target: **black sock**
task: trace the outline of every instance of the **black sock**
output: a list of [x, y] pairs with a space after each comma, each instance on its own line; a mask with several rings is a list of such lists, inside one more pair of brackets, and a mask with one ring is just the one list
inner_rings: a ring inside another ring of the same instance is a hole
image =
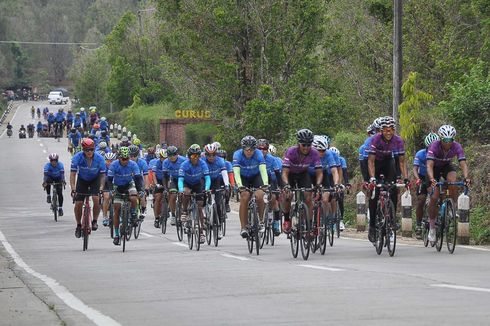
[[289, 211], [288, 213], [284, 213], [284, 220], [286, 221], [290, 221], [290, 219], [289, 214], [290, 216]]

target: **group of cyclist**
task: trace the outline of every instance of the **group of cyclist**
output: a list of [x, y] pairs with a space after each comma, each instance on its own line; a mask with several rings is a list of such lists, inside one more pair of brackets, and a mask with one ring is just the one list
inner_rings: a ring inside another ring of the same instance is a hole
[[[247, 210], [252, 191], [259, 208], [260, 228], [264, 221], [264, 195], [268, 198], [273, 211], [272, 229], [275, 235], [281, 234], [280, 222], [283, 217], [282, 232], [290, 233], [292, 225], [290, 213], [294, 190], [303, 191], [309, 217], [313, 217], [313, 201], [320, 201], [325, 214], [335, 214], [338, 204], [343, 217], [343, 192], [350, 186], [347, 171], [347, 165], [337, 148], [331, 146], [331, 139], [325, 135], [315, 135], [309, 129], [299, 129], [296, 134], [297, 144], [285, 150], [282, 158], [276, 156], [276, 148], [265, 139], [258, 139], [249, 135], [241, 138], [241, 148], [235, 151], [231, 162], [227, 160], [227, 153], [217, 141], [202, 147], [197, 144], [190, 145], [183, 157], [176, 146], [149, 147], [146, 155], [142, 156], [142, 147], [139, 140], [125, 138], [116, 146], [109, 147], [110, 139], [103, 134], [97, 118], [92, 121], [90, 136], [84, 138], [77, 129], [68, 136], [73, 147], [80, 145], [81, 151], [72, 156], [70, 179], [70, 187], [75, 200], [76, 238], [81, 236], [81, 218], [83, 201], [86, 196], [92, 196], [94, 204], [92, 230], [97, 230], [100, 210], [99, 194], [103, 194], [102, 212], [105, 226], [109, 224], [108, 211], [111, 194], [114, 200], [114, 245], [120, 244], [119, 223], [120, 210], [124, 195], [128, 196], [131, 204], [131, 224], [146, 216], [146, 199], [151, 190], [154, 198], [154, 227], [161, 227], [161, 200], [168, 200], [171, 225], [175, 225], [177, 197], [182, 206], [181, 221], [186, 222], [190, 195], [195, 192], [201, 224], [204, 219], [203, 208], [208, 192], [216, 192], [216, 200], [225, 200], [226, 212], [230, 211], [229, 201], [232, 190], [237, 189], [240, 195], [239, 217], [242, 237], [247, 238]], [[367, 128], [368, 137], [359, 150], [360, 167], [368, 191], [374, 191], [374, 196], [369, 196], [369, 216], [375, 216], [378, 193], [376, 185], [380, 181], [410, 184], [404, 142], [397, 133], [394, 118], [387, 116], [378, 118]], [[426, 148], [418, 151], [412, 166], [417, 186], [417, 220], [416, 235], [420, 237], [423, 204], [429, 191], [441, 177], [449, 181], [456, 181], [456, 169], [451, 163], [454, 156], [458, 159], [466, 184], [470, 183], [466, 161], [461, 145], [453, 140], [457, 132], [452, 126], [443, 125], [436, 134], [431, 132], [425, 139]], [[46, 164], [44, 184], [49, 198], [49, 183], [64, 184], [62, 165], [57, 154], [50, 154], [50, 163]], [[430, 196], [429, 209], [430, 226], [429, 241], [435, 241], [435, 220], [438, 189], [434, 189]], [[370, 218], [368, 239], [374, 241], [375, 219]], [[58, 191], [60, 212], [62, 216], [62, 192]], [[391, 197], [396, 208], [397, 195], [395, 190]], [[456, 191], [451, 188], [451, 195], [456, 202]], [[140, 216], [136, 215], [138, 204], [140, 208]], [[200, 240], [204, 243], [205, 236], [201, 233]], [[342, 221], [340, 229], [345, 229]], [[217, 214], [223, 216], [224, 211]]]

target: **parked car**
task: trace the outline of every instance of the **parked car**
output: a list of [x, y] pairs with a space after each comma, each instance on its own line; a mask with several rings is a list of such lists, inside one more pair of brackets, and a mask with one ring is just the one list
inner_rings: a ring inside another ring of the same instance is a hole
[[51, 91], [48, 96], [49, 105], [50, 104], [64, 104], [68, 103], [69, 97], [65, 96], [64, 96], [63, 92], [59, 91]]

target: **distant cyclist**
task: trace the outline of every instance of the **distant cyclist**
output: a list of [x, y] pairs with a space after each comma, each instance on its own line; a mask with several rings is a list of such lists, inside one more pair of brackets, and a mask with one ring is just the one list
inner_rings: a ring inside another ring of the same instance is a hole
[[44, 168], [44, 172], [43, 187], [45, 188], [47, 195], [47, 203], [50, 204], [51, 202], [51, 185], [55, 184], [56, 189], [58, 197], [58, 212], [59, 216], [63, 216], [63, 211], [62, 207], [63, 205], [63, 187], [66, 183], [64, 173], [64, 168], [63, 164], [59, 160], [59, 156], [55, 153], [51, 153], [49, 156], [49, 161], [51, 162], [45, 164]]

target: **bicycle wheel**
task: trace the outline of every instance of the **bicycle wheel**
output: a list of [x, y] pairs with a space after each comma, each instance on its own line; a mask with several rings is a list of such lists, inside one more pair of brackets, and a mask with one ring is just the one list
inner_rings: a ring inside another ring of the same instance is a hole
[[186, 229], [188, 244], [190, 250], [194, 249], [193, 248], [194, 237], [193, 232], [194, 232], [194, 228], [192, 224], [192, 221], [188, 221], [187, 223], [186, 221]]
[[335, 222], [336, 220], [335, 226], [337, 238], [341, 237], [340, 236], [340, 228], [341, 214], [338, 202], [337, 200], [337, 206], [336, 204], [337, 209], [336, 211], [336, 215]]
[[[297, 258], [299, 246], [299, 230], [298, 225], [293, 224], [291, 230], [289, 237], [290, 235], [290, 240], [291, 250], [293, 258]], [[293, 217], [292, 216], [292, 221], [293, 221], [297, 218]]]
[[[267, 225], [268, 217], [266, 211], [264, 211], [264, 219], [263, 228], [262, 226], [261, 230], [259, 226], [258, 233], [260, 249], [262, 249], [265, 243], [265, 242], [267, 235], [267, 230], [268, 226]], [[267, 205], [265, 209], [267, 210]], [[260, 223], [259, 220], [258, 222]], [[260, 227], [260, 224], [259, 225]]]
[[113, 205], [111, 202], [109, 209], [109, 224], [110, 234], [111, 238], [114, 238], [114, 227], [113, 222], [114, 214]]
[[222, 211], [224, 212], [222, 217], [220, 221], [222, 233], [222, 237], [224, 237], [226, 233], [226, 211]]
[[308, 219], [308, 215], [306, 209], [307, 208], [304, 205], [300, 206], [298, 211], [300, 232], [299, 233], [301, 246], [301, 250], [302, 256], [304, 260], [308, 260], [310, 251], [310, 222]]
[[196, 251], [199, 251], [200, 249], [201, 242], [200, 241], [201, 231], [199, 215], [197, 211], [197, 207], [194, 207], [193, 213], [194, 229], [194, 238]]
[[385, 223], [384, 219], [383, 210], [380, 204], [380, 202], [378, 202], [376, 212], [376, 222], [375, 243], [376, 252], [379, 256], [380, 255], [383, 249], [384, 243], [384, 229]]
[[322, 215], [320, 219], [320, 228], [319, 226], [318, 232], [319, 246], [321, 255], [324, 255], [326, 251], [326, 247], [328, 235], [328, 226], [326, 222], [326, 219], [324, 215], [323, 209], [322, 208], [321, 213]]
[[176, 231], [178, 238], [179, 242], [183, 240], [183, 227], [181, 219], [180, 209], [179, 205], [176, 205]]
[[137, 226], [133, 228], [134, 232], [134, 238], [137, 239], [138, 239], [141, 229], [141, 227], [142, 221], [138, 221], [137, 224]]
[[204, 223], [206, 242], [210, 246], [211, 242], [213, 236], [212, 231], [213, 231], [212, 224], [214, 210], [212, 206], [207, 205], [205, 209], [205, 219]]
[[253, 238], [255, 247], [256, 255], [259, 255], [260, 249], [261, 238], [259, 234], [260, 225], [257, 206], [254, 206], [252, 213], [253, 215], [253, 226], [252, 224]]
[[218, 234], [219, 236], [219, 232], [221, 225], [219, 219], [219, 217], [215, 209], [214, 209], [212, 225], [213, 231], [212, 229], [213, 234], [213, 238], [214, 246], [217, 247], [218, 245], [219, 239]]
[[54, 186], [53, 187], [52, 202], [51, 207], [54, 215], [54, 219], [56, 223], [58, 219], [58, 198], [57, 193]]
[[254, 237], [253, 239], [254, 233], [252, 230], [253, 227], [253, 223], [252, 212], [250, 208], [248, 210], [248, 223], [247, 230], [248, 232], [246, 240], [247, 240], [247, 244], [249, 253], [251, 254], [253, 251]]
[[446, 217], [445, 219], [446, 223], [445, 228], [446, 238], [446, 242], [448, 250], [451, 254], [454, 252], [456, 244], [457, 232], [457, 221], [456, 216], [454, 210], [453, 204], [451, 199], [449, 199], [448, 201], [447, 199], [446, 212]]
[[319, 231], [320, 221], [321, 216], [318, 216], [321, 214], [319, 206], [315, 206], [313, 212], [313, 218], [311, 228], [312, 233], [312, 237], [310, 243], [311, 250], [314, 254], [318, 249], [319, 247], [320, 235], [318, 231]]
[[436, 241], [435, 243], [436, 249], [439, 253], [440, 252], [442, 248], [444, 234], [445, 222], [445, 218], [446, 210], [444, 210], [443, 214], [445, 215], [443, 216], [438, 215], [437, 219], [436, 220]]
[[129, 241], [130, 241], [130, 240], [132, 236], [133, 231], [133, 227], [132, 222], [131, 224], [128, 217], [128, 220], [126, 234], [126, 240]]
[[168, 204], [165, 197], [164, 199], [163, 197], [162, 202], [163, 200], [161, 214], [160, 218], [160, 222], [161, 230], [162, 234], [165, 234], [166, 232], [168, 216], [169, 212], [168, 211]]
[[333, 217], [332, 218], [331, 214], [329, 218], [328, 216], [327, 232], [329, 244], [332, 248], [334, 241], [334, 231], [335, 225]]
[[394, 256], [395, 251], [396, 247], [396, 222], [395, 217], [394, 206], [391, 200], [389, 200], [387, 204], [388, 204], [385, 208], [385, 215], [387, 219], [386, 222], [386, 239], [385, 239], [388, 252], [391, 257]]
[[82, 231], [83, 241], [83, 251], [86, 251], [88, 248], [89, 234], [90, 233], [85, 230]]
[[128, 204], [123, 204], [121, 211], [122, 216], [119, 228], [120, 230], [120, 238], [122, 238], [122, 242], [123, 242], [122, 248], [123, 252], [125, 252], [126, 240], [126, 232], [128, 231], [128, 227], [129, 209], [127, 205]]
[[428, 220], [423, 219], [422, 222], [422, 237], [424, 245], [424, 247], [427, 247], [429, 243], [428, 237], [429, 231], [429, 224]]

